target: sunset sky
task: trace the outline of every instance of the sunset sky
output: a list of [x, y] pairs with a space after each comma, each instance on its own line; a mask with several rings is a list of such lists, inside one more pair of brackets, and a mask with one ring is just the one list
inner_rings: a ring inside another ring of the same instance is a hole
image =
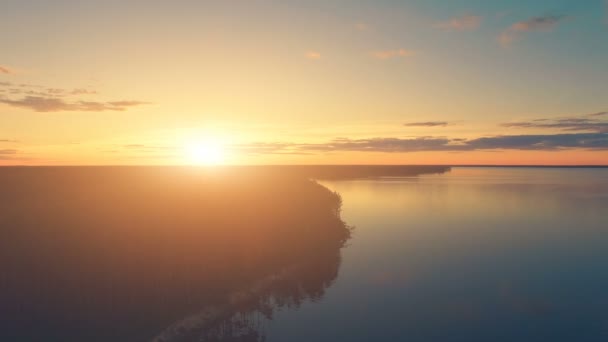
[[608, 164], [608, 3], [601, 0], [435, 0], [180, 1], [3, 0], [0, 11], [0, 165], [72, 165], [225, 163], [232, 164]]

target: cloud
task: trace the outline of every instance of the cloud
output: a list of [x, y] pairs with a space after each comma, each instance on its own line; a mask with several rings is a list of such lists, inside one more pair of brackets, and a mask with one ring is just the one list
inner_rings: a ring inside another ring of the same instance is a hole
[[415, 51], [402, 48], [401, 49], [393, 50], [381, 50], [375, 51], [371, 53], [373, 57], [382, 60], [386, 60], [396, 58], [398, 57], [403, 58], [414, 56], [416, 53]]
[[88, 90], [84, 88], [78, 88], [73, 90], [69, 93], [72, 95], [93, 95], [97, 94], [97, 92], [92, 90]]
[[13, 155], [11, 154], [16, 154], [18, 151], [14, 149], [0, 149], [0, 154], [5, 155], [9, 154]]
[[106, 102], [106, 105], [108, 105], [112, 107], [130, 107], [142, 105], [149, 104], [148, 102], [136, 101], [109, 101], [111, 102]]
[[440, 150], [449, 149], [450, 140], [446, 138], [419, 137], [406, 139], [396, 138], [382, 138], [360, 139], [350, 139], [344, 138], [336, 139], [330, 142], [322, 144], [310, 144], [302, 146], [301, 149], [312, 151], [326, 152], [335, 151], [383, 152], [412, 152], [419, 151]]
[[51, 97], [60, 97], [84, 95], [95, 95], [98, 93], [96, 91], [83, 88], [77, 88], [72, 90], [59, 88], [53, 88], [45, 87], [40, 85], [24, 84], [13, 84], [9, 82], [0, 82], [0, 87], [4, 87], [6, 89], [0, 89], [0, 92], [8, 92], [12, 94], [19, 94], [36, 96]]
[[63, 95], [66, 91], [64, 89], [56, 88], [47, 88], [46, 91], [50, 96], [59, 96]]
[[2, 103], [15, 107], [30, 109], [37, 112], [49, 112], [72, 111], [102, 112], [103, 111], [124, 111], [132, 107], [147, 104], [146, 102], [136, 101], [125, 101], [105, 102], [85, 101], [67, 102], [63, 99], [38, 96], [28, 96], [17, 100], [13, 100], [5, 98], [0, 98], [0, 103]]
[[[515, 150], [556, 151], [568, 149], [599, 150], [608, 150], [608, 110], [589, 114], [558, 118], [542, 118], [519, 122], [503, 123], [502, 127], [516, 128], [557, 129], [565, 133], [499, 135], [474, 138], [439, 137], [427, 136], [402, 138], [398, 137], [378, 137], [363, 139], [339, 138], [319, 143], [259, 142], [231, 146], [235, 151], [247, 154], [319, 154], [337, 152], [375, 152], [388, 153], [441, 152], [494, 151]], [[451, 123], [444, 121], [422, 121], [405, 123], [405, 127], [444, 127]]]
[[509, 135], [485, 137], [470, 139], [454, 139], [442, 137], [425, 137], [403, 138], [383, 137], [364, 139], [357, 139], [339, 138], [323, 143], [306, 144], [300, 143], [268, 143], [260, 142], [247, 145], [238, 145], [231, 147], [240, 153], [253, 154], [312, 154], [336, 152], [371, 152], [394, 153], [429, 152], [435, 151], [442, 152], [489, 151], [514, 150], [525, 150], [554, 151], [566, 149], [608, 150], [608, 133], [575, 133], [573, 134], [524, 135]]
[[14, 159], [14, 156], [19, 153], [19, 151], [14, 149], [0, 149], [0, 160], [5, 160]]
[[254, 143], [235, 145], [230, 146], [230, 150], [231, 149], [243, 154], [260, 155], [308, 155], [313, 153], [298, 150], [302, 145], [292, 143], [272, 142], [254, 142]]
[[509, 46], [522, 35], [528, 32], [547, 32], [551, 31], [562, 21], [567, 17], [565, 16], [546, 16], [534, 17], [524, 21], [516, 22], [500, 34], [499, 41], [501, 45], [506, 47]]
[[575, 134], [532, 135], [521, 135], [499, 136], [474, 139], [466, 142], [467, 147], [477, 150], [490, 149], [495, 149], [536, 150], [553, 150], [574, 148], [593, 149], [608, 149], [608, 134], [602, 133], [577, 133]]
[[162, 146], [156, 145], [134, 144], [126, 144], [126, 145], [119, 146], [125, 149], [132, 150], [136, 150], [140, 152], [155, 152], [160, 151], [175, 150], [178, 148], [174, 146]]
[[308, 51], [305, 55], [307, 59], [314, 60], [318, 60], [322, 57], [320, 53], [316, 51]]
[[435, 127], [446, 126], [450, 123], [443, 121], [430, 121], [428, 122], [417, 122], [405, 123], [404, 126], [409, 127]]
[[445, 31], [465, 31], [474, 30], [478, 28], [481, 24], [483, 18], [481, 16], [473, 15], [468, 14], [463, 16], [451, 18], [450, 20], [443, 22], [439, 23], [436, 27]]
[[19, 87], [28, 88], [45, 88], [45, 86], [33, 84], [29, 84], [23, 83], [18, 85]]
[[553, 29], [558, 23], [560, 21], [566, 17], [562, 16], [546, 16], [544, 17], [535, 17], [525, 21], [520, 22], [513, 24], [511, 28], [515, 31], [521, 32], [536, 31], [545, 31]]
[[30, 109], [39, 112], [80, 111], [100, 112], [103, 111], [124, 111], [132, 107], [148, 104], [148, 102], [138, 101], [90, 101], [89, 98], [98, 93], [94, 90], [83, 88], [68, 89], [49, 87], [31, 84], [14, 84], [7, 82], [0, 82], [0, 102], [15, 107]]
[[13, 73], [12, 70], [7, 67], [0, 65], [0, 74], [11, 74]]
[[[557, 129], [563, 131], [581, 131], [601, 133], [608, 133], [608, 112], [601, 112], [580, 116], [560, 118], [544, 119], [544, 118], [527, 121], [505, 123], [501, 124], [502, 127], [513, 128], [546, 129]], [[602, 118], [606, 115], [606, 119]]]
[[282, 142], [274, 143], [258, 142], [249, 144], [232, 146], [235, 150], [242, 153], [255, 154], [306, 154], [332, 152], [356, 151], [379, 152], [407, 152], [425, 150], [432, 148], [438, 149], [450, 143], [449, 139], [443, 138], [436, 138], [420, 137], [411, 139], [389, 138], [353, 139], [343, 138], [339, 138], [323, 143], [286, 143]]
[[355, 26], [355, 28], [359, 31], [366, 31], [370, 29], [369, 25], [364, 23], [357, 23]]

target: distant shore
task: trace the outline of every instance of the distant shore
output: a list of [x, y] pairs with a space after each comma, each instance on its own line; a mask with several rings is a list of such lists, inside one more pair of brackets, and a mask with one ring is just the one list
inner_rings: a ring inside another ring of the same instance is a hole
[[[329, 164], [313, 165], [240, 165], [226, 164], [228, 165], [201, 166], [195, 165], [0, 165], [0, 169], [23, 168], [138, 168], [181, 169], [216, 170], [257, 170], [294, 172], [301, 174], [308, 172], [313, 174], [330, 175], [335, 174], [338, 176], [343, 175], [347, 176], [350, 173], [359, 173], [366, 177], [383, 176], [389, 176], [382, 173], [387, 172], [392, 173], [399, 174], [403, 176], [413, 176], [431, 173], [440, 173], [447, 172], [452, 168], [460, 167], [467, 168], [582, 168], [608, 168], [608, 165], [587, 164], [575, 165], [549, 165], [517, 164], [513, 165], [505, 164], [441, 164], [433, 165], [409, 164], [363, 165], [333, 165]], [[346, 172], [345, 169], [357, 170], [353, 172]]]
[[227, 165], [205, 166], [174, 166], [170, 165], [136, 166], [106, 165], [108, 166], [0, 166], [0, 169], [71, 169], [121, 170], [125, 171], [130, 170], [173, 170], [181, 172], [191, 172], [229, 176], [247, 177], [251, 176], [262, 177], [273, 177], [328, 180], [363, 178], [392, 177], [409, 177], [427, 174], [439, 174], [449, 172], [452, 166], [444, 165]]

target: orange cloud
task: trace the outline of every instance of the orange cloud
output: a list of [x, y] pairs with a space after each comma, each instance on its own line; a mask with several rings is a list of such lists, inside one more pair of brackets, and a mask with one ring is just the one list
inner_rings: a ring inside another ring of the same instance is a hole
[[368, 25], [364, 23], [357, 23], [355, 26], [356, 29], [360, 31], [366, 31], [370, 28], [369, 25]]
[[71, 91], [72, 96], [73, 95], [92, 95], [97, 94], [97, 92], [93, 90], [90, 90], [82, 88], [78, 88]]
[[482, 20], [482, 16], [472, 15], [463, 15], [465, 16], [451, 18], [450, 20], [438, 24], [437, 28], [447, 31], [463, 31], [474, 30], [478, 28], [481, 24]]
[[449, 125], [449, 123], [444, 121], [428, 121], [426, 122], [412, 122], [403, 124], [404, 126], [409, 127], [444, 127]]
[[59, 98], [52, 98], [37, 96], [27, 96], [18, 100], [12, 100], [4, 98], [0, 98], [0, 102], [10, 106], [30, 109], [37, 112], [49, 112], [72, 111], [86, 111], [91, 112], [114, 111], [125, 111], [130, 107], [142, 105], [148, 103], [137, 101], [125, 101], [103, 102], [87, 101], [67, 102]]
[[395, 50], [381, 50], [372, 52], [372, 56], [378, 59], [385, 60], [386, 60], [399, 57], [403, 58], [410, 57], [416, 54], [415, 51], [410, 50], [402, 48], [401, 49]]
[[502, 32], [498, 39], [501, 45], [505, 47], [509, 46], [524, 33], [529, 32], [548, 32], [553, 30], [566, 16], [543, 16], [541, 17], [536, 17], [523, 21], [517, 22], [510, 26], [509, 28]]
[[71, 90], [59, 88], [44, 87], [39, 85], [23, 84], [17, 85], [6, 82], [0, 82], [0, 104], [5, 104], [10, 106], [28, 109], [38, 112], [82, 111], [90, 112], [113, 111], [124, 111], [132, 107], [148, 104], [147, 102], [137, 101], [92, 101], [85, 99], [97, 94], [96, 90], [91, 90], [84, 88], [78, 88]]
[[308, 51], [305, 56], [306, 56], [307, 59], [316, 60], [322, 59], [321, 58], [321, 54], [319, 52], [315, 51]]
[[0, 149], [0, 160], [7, 160], [14, 159], [14, 156], [18, 154], [19, 152], [18, 150], [14, 149]]
[[7, 67], [0, 65], [0, 73], [3, 74], [12, 74], [12, 70]]

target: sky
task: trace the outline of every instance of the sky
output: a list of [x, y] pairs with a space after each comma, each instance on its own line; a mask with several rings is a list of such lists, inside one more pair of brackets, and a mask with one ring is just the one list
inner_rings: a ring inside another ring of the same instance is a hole
[[3, 0], [0, 22], [0, 165], [139, 165], [213, 163], [242, 164], [608, 164], [608, 0], [450, 0], [397, 0], [173, 1]]

